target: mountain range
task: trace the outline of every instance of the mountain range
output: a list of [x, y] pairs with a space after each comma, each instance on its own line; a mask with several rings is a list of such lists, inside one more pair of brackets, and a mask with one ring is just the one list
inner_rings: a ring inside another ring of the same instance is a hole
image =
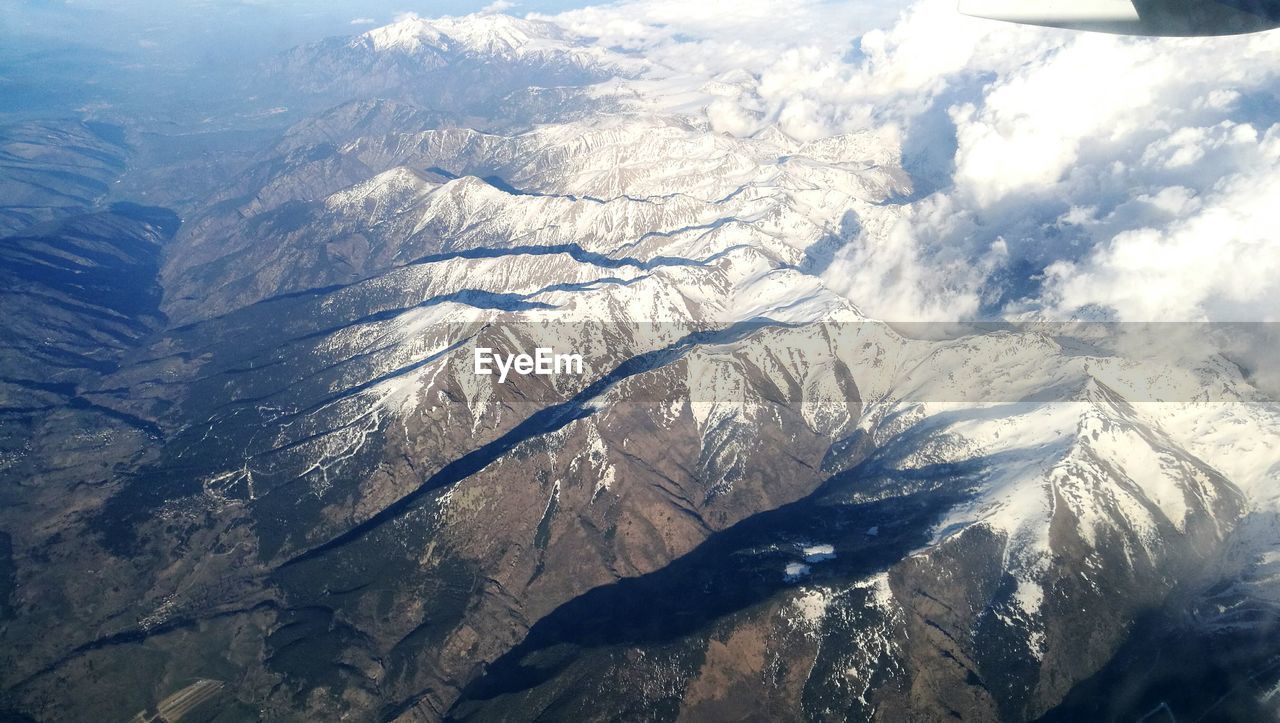
[[[485, 14], [440, 20], [418, 18], [288, 51], [262, 71], [263, 98], [307, 113], [248, 152], [161, 151], [166, 139], [135, 127], [63, 120], [0, 129], [0, 248], [5, 303], [0, 361], [0, 707], [15, 720], [660, 720], [1009, 720], [1270, 719], [1280, 715], [1280, 407], [1229, 357], [1160, 348], [1175, 329], [1023, 318], [1000, 324], [916, 324], [871, 318], [829, 282], [833, 257], [865, 237], [885, 238], [930, 181], [910, 172], [893, 135], [871, 130], [799, 141], [775, 126], [740, 136], [715, 131], [702, 110], [717, 97], [751, 97], [761, 80], [746, 72], [701, 77], [544, 21]], [[481, 379], [472, 366], [476, 350], [579, 352], [584, 374]]]

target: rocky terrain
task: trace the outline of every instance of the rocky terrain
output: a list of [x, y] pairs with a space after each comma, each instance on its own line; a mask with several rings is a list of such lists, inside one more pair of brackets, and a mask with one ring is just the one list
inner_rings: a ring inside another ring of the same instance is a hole
[[[936, 720], [1137, 719], [1149, 712], [1255, 720], [1276, 716], [1280, 409], [1225, 357], [1148, 353], [1114, 327], [1030, 322], [998, 328], [922, 328], [870, 319], [822, 279], [837, 250], [892, 228], [917, 187], [892, 136], [870, 130], [801, 143], [773, 127], [743, 138], [714, 132], [695, 101], [636, 102], [636, 84], [672, 79], [672, 70], [549, 23], [490, 14], [443, 21], [416, 19], [290, 51], [267, 74], [322, 110], [183, 191], [174, 211], [115, 202], [102, 184], [145, 153], [90, 126], [7, 132], [3, 198], [4, 351], [0, 359], [0, 709], [16, 719], [349, 720]], [[518, 377], [503, 383], [473, 373], [477, 347], [516, 353], [540, 347], [582, 354], [585, 373]], [[748, 77], [702, 78], [698, 99], [741, 90]]]

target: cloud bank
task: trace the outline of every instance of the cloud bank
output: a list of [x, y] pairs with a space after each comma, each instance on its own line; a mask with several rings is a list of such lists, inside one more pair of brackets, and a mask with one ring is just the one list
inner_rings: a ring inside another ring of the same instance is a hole
[[772, 124], [798, 140], [872, 128], [901, 141], [904, 161], [919, 192], [903, 206], [895, 223], [865, 232], [845, 249], [824, 277], [872, 315], [893, 320], [1011, 317], [1140, 320], [1274, 320], [1280, 302], [1280, 117], [1280, 32], [1231, 38], [1173, 39], [1131, 38], [1022, 27], [959, 16], [951, 0], [922, 0], [908, 6], [865, 3], [799, 2], [782, 11], [772, 2], [698, 3], [650, 0], [583, 9], [556, 16], [556, 21], [611, 47], [634, 50], [677, 75], [730, 80], [699, 108], [715, 130], [746, 136]]

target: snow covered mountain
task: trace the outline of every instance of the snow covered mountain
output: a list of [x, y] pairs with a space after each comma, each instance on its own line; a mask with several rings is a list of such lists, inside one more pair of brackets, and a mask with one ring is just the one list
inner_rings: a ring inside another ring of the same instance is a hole
[[274, 96], [295, 104], [321, 109], [351, 99], [393, 98], [417, 103], [422, 107], [474, 117], [495, 117], [487, 112], [510, 95], [528, 97], [510, 106], [503, 120], [518, 121], [537, 116], [540, 97], [639, 72], [643, 61], [610, 51], [553, 24], [498, 14], [484, 14], [434, 20], [411, 16], [351, 38], [338, 37], [294, 49], [267, 68], [266, 75]]
[[[1280, 536], [1280, 410], [1222, 355], [1160, 355], [1104, 326], [1033, 323], [939, 334], [868, 318], [822, 277], [838, 249], [890, 234], [915, 196], [895, 135], [873, 130], [802, 142], [774, 127], [740, 136], [716, 132], [705, 111], [719, 94], [735, 92], [735, 75], [690, 80], [546, 22], [489, 14], [441, 20], [415, 19], [289, 52], [272, 72], [332, 107], [300, 123], [188, 214], [156, 273], [164, 318], [128, 337], [114, 363], [76, 381], [73, 397], [150, 428], [153, 438], [77, 428], [54, 403], [36, 411], [44, 439], [0, 471], [30, 488], [20, 496], [33, 525], [5, 524], [4, 705], [42, 719], [144, 713], [203, 680], [225, 685], [206, 705], [246, 718], [399, 720], [568, 718], [994, 719], [1089, 716], [1120, 687], [1131, 695], [1106, 715], [1140, 715], [1162, 702], [1199, 715], [1211, 698], [1178, 702], [1160, 654], [1169, 638], [1204, 660], [1198, 684], [1216, 686], [1240, 715], [1275, 714], [1273, 648], [1263, 643], [1227, 659], [1224, 635], [1274, 640]], [[584, 356], [585, 373], [486, 379], [472, 365], [478, 348], [514, 353], [545, 347]], [[97, 444], [109, 462], [88, 481], [83, 458]], [[636, 97], [638, 88], [661, 79], [665, 96]], [[77, 440], [75, 466], [59, 444]], [[1146, 679], [1118, 667], [1138, 660]]]

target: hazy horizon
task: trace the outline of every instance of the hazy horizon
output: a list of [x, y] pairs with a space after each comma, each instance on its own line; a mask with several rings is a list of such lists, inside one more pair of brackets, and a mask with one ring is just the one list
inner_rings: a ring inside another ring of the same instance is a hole
[[591, 4], [569, 0], [536, 0], [518, 3], [441, 0], [426, 2], [395, 0], [304, 2], [300, 0], [189, 0], [181, 2], [78, 0], [18, 0], [0, 6], [0, 119], [18, 119], [51, 114], [68, 114], [101, 108], [104, 103], [127, 105], [132, 112], [155, 103], [156, 96], [175, 89], [161, 86], [164, 78], [187, 87], [192, 98], [201, 96], [200, 80], [214, 80], [213, 87], [222, 90], [216, 80], [246, 70], [279, 52], [328, 37], [351, 35], [392, 22], [405, 12], [428, 16], [461, 15], [489, 10], [521, 15], [532, 12], [556, 12]]

